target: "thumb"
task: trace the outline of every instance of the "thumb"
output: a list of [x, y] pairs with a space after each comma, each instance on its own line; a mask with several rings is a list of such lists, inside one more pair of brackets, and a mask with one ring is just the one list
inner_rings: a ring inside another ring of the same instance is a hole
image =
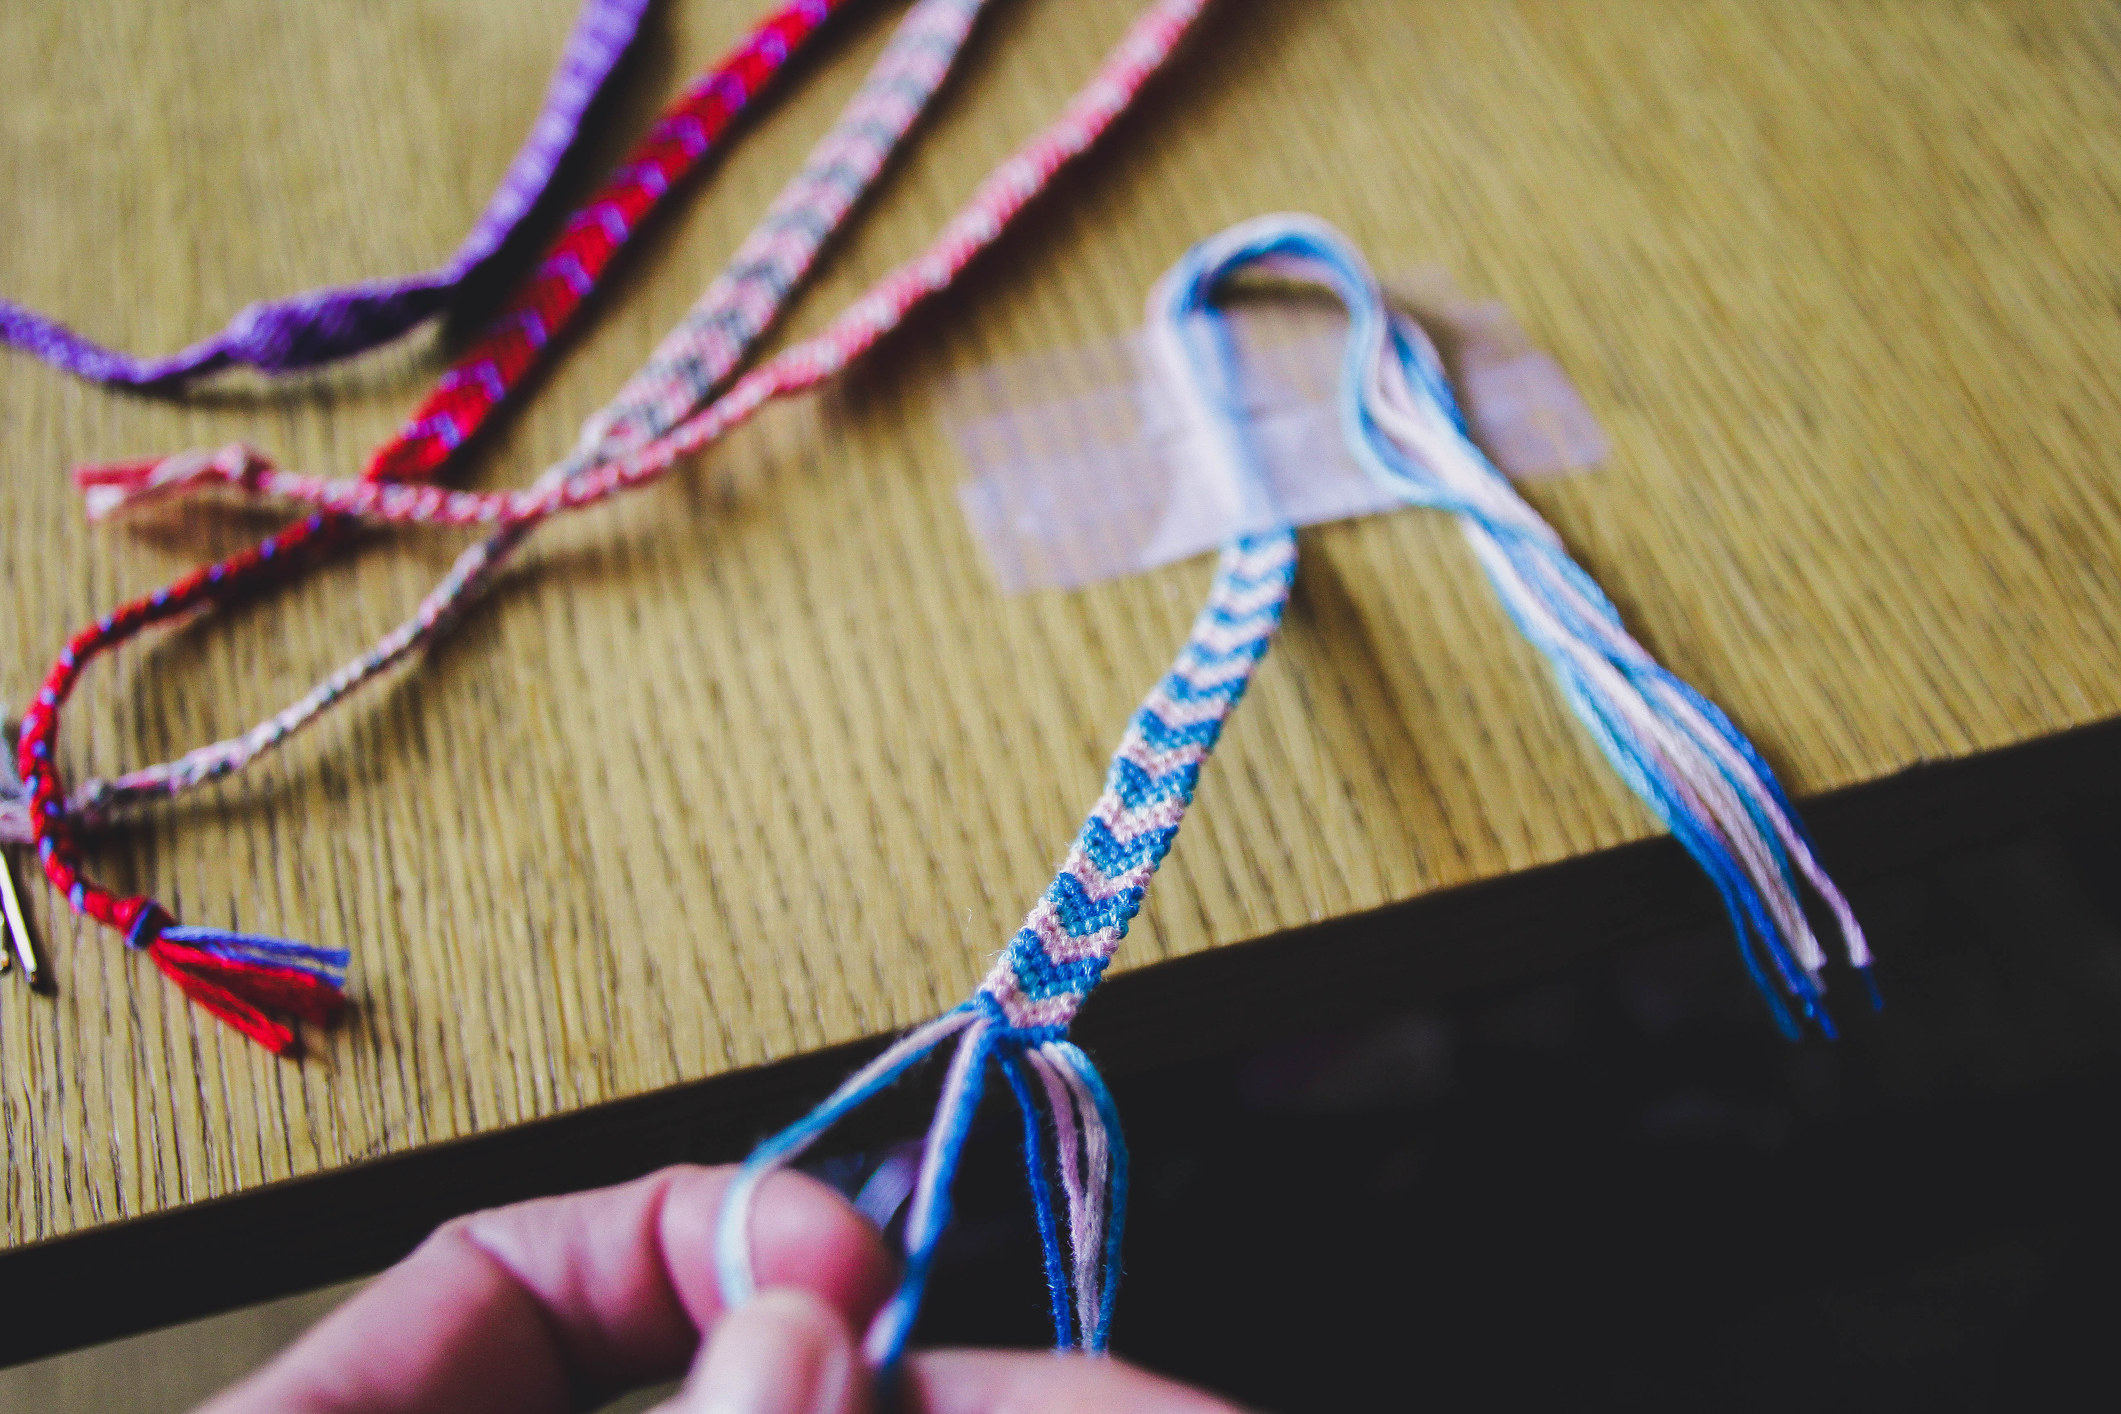
[[806, 1289], [783, 1288], [766, 1291], [722, 1317], [678, 1394], [651, 1414], [862, 1414], [867, 1408], [868, 1374], [858, 1357], [851, 1331], [836, 1311]]

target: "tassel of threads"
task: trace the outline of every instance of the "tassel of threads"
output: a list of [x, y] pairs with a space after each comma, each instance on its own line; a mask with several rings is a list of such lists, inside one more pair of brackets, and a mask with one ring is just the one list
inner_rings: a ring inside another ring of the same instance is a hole
[[299, 1034], [279, 1017], [288, 1016], [322, 1026], [335, 1022], [345, 1003], [344, 980], [350, 957], [345, 950], [321, 948], [281, 939], [208, 928], [175, 926], [168, 912], [151, 900], [133, 899], [123, 906], [134, 918], [127, 931], [127, 944], [143, 951], [188, 998], [272, 1053], [285, 1056], [300, 1053]]

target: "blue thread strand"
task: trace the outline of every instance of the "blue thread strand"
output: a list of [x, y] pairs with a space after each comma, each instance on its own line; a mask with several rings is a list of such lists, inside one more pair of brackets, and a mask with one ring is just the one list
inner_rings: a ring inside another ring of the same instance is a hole
[[274, 958], [313, 963], [328, 967], [345, 968], [350, 962], [350, 951], [343, 949], [326, 948], [265, 935], [251, 935], [198, 926], [171, 926], [163, 929], [161, 935], [173, 941], [197, 945], [221, 945]]
[[1055, 1047], [1067, 1060], [1087, 1088], [1106, 1130], [1109, 1150], [1108, 1212], [1105, 1235], [1099, 1312], [1096, 1328], [1084, 1338], [1087, 1350], [1102, 1353], [1109, 1345], [1109, 1332], [1122, 1270], [1121, 1254], [1130, 1178], [1129, 1159], [1117, 1107], [1099, 1071], [1087, 1054], [1071, 1041], [1062, 1040]]
[[1024, 1074], [1021, 1056], [1001, 1048], [996, 1055], [1017, 1101], [1023, 1121], [1023, 1154], [1035, 1217], [1040, 1236], [1056, 1347], [1066, 1349], [1074, 1345], [1067, 1270], [1061, 1247], [1049, 1177], [1041, 1114], [1032, 1086]]
[[984, 1087], [984, 1074], [993, 1041], [985, 1027], [975, 1027], [960, 1044], [974, 1048], [963, 1071], [964, 1094], [952, 1111], [950, 1127], [941, 1134], [933, 1156], [935, 1204], [933, 1216], [918, 1243], [909, 1248], [901, 1283], [878, 1317], [887, 1338], [877, 1360], [881, 1380], [887, 1387], [893, 1382], [923, 1296], [940, 1236], [948, 1224], [951, 1210], [950, 1188]]

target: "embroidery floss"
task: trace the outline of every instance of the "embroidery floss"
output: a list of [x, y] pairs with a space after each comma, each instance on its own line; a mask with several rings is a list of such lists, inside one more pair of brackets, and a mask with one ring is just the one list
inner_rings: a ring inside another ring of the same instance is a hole
[[[683, 396], [646, 398], [584, 435], [601, 446], [607, 434], [632, 449], [554, 468], [538, 484], [558, 504], [587, 504], [652, 478], [747, 418], [768, 400], [817, 386], [893, 328], [914, 305], [947, 285], [1071, 159], [1092, 145], [1168, 57], [1206, 0], [1157, 0], [1058, 119], [994, 171], [924, 253], [888, 275], [819, 335], [796, 345], [662, 432], [648, 431], [687, 406]], [[259, 577], [281, 548], [278, 537], [106, 617], [68, 643], [25, 716], [19, 759], [30, 792], [28, 823], [47, 876], [76, 909], [113, 927], [153, 954], [169, 924], [167, 913], [147, 897], [119, 898], [84, 877], [75, 833], [117, 798], [114, 787], [70, 803], [52, 755], [59, 713], [87, 661], [147, 626], [225, 596], [237, 580]], [[542, 516], [517, 516], [498, 535], [468, 550], [408, 621], [293, 707], [244, 737], [209, 749], [192, 767], [155, 768], [138, 782], [142, 794], [166, 794], [234, 769], [446, 627]], [[241, 448], [223, 454], [177, 458], [116, 472], [95, 470], [82, 477], [88, 488], [109, 492], [102, 509], [201, 483], [201, 464], [238, 483], [284, 477]], [[197, 972], [164, 968], [190, 995], [277, 1051], [291, 1050], [295, 1035], [253, 1006], [248, 1012], [224, 1006], [226, 998], [204, 986], [185, 985]], [[689, 324], [659, 355], [665, 360], [654, 381], [704, 378], [717, 356], [714, 330]], [[311, 540], [344, 521], [316, 514], [296, 527]], [[275, 966], [310, 966], [313, 959], [275, 952]], [[216, 953], [210, 958], [231, 967], [268, 964]]]
[[55, 321], [10, 301], [0, 300], [0, 339], [85, 380], [143, 388], [172, 385], [240, 363], [274, 375], [319, 366], [369, 349], [395, 338], [442, 309], [458, 288], [492, 261], [536, 205], [579, 134], [585, 112], [636, 35], [648, 0], [588, 0], [568, 39], [537, 120], [472, 229], [446, 265], [421, 275], [322, 289], [246, 307], [221, 332], [165, 358], [140, 358], [102, 347]]
[[[1159, 284], [1150, 301], [1150, 331], [1175, 374], [1174, 393], [1204, 429], [1232, 493], [1256, 501], [1267, 493], [1245, 440], [1224, 331], [1208, 302], [1219, 283], [1244, 266], [1259, 265], [1330, 289], [1350, 311], [1339, 406], [1343, 436], [1364, 467], [1409, 504], [1452, 511], [1518, 627], [1548, 658], [1568, 700], [1622, 775], [1669, 825], [1722, 891], [1747, 962], [1784, 1031], [1796, 1033], [1785, 1002], [1822, 1024], [1822, 952], [1793, 899], [1800, 874], [1839, 922], [1846, 959], [1861, 970], [1871, 961], [1851, 911], [1820, 868], [1772, 772], [1721, 711], [1659, 666], [1626, 632], [1608, 601], [1469, 438], [1439, 360], [1418, 326], [1389, 309], [1372, 274], [1348, 241], [1315, 217], [1269, 216], [1241, 224], [1195, 247]], [[759, 1182], [941, 1045], [956, 1038], [908, 1215], [903, 1282], [867, 1332], [865, 1357], [888, 1376], [904, 1350], [949, 1209], [949, 1188], [991, 1060], [1003, 1070], [1024, 1117], [1024, 1149], [1060, 1345], [1103, 1349], [1117, 1277], [1126, 1166], [1113, 1105], [1088, 1058], [1064, 1038], [1068, 1025], [1112, 958], [1176, 834], [1205, 762], [1278, 627], [1296, 566], [1293, 531], [1249, 535], [1222, 551], [1208, 600], [1177, 659], [1129, 724], [1099, 797], [1054, 881], [970, 1002], [894, 1044], [803, 1119], [761, 1145], [744, 1166], [717, 1228], [717, 1275], [730, 1302], [752, 1295], [747, 1208]], [[1049, 1125], [1068, 1206], [1071, 1261], [1062, 1260], [1047, 1173]]]

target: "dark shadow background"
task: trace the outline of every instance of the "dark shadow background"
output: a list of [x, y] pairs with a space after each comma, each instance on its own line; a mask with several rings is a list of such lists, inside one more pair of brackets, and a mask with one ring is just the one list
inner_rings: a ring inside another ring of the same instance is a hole
[[[1841, 1004], [1842, 1040], [1791, 1045], [1777, 1038], [1721, 932], [1651, 923], [1675, 889], [1653, 869], [1632, 876], [1639, 933], [1616, 940], [1606, 906], [1559, 871], [1540, 875], [1541, 907], [1421, 914], [1391, 951], [1431, 963], [1456, 927], [1504, 969], [1472, 982], [1356, 970], [1340, 1005], [1368, 1019], [1326, 1030], [1264, 1029], [1304, 1005], [1284, 984], [1272, 1012], [1238, 1013], [1247, 989], [1188, 972], [1201, 1004], [1228, 1018], [1232, 1044], [1211, 1060], [1128, 1062], [1125, 1014], [1102, 1033], [1137, 1172], [1115, 1342], [1124, 1355], [1270, 1411], [1404, 1409], [2029, 1410], [2121, 1408], [2115, 1363], [2121, 1164], [2105, 1134], [2121, 1098], [2121, 833], [2114, 799], [2092, 797], [2004, 822], [1982, 844], [1914, 851], [1869, 877], [1854, 899], [1880, 954], [1885, 1010]], [[922, 1343], [1046, 1344], [1045, 1300], [1011, 1108], [993, 1085], [920, 1332]], [[339, 1287], [0, 1373], [0, 1407], [179, 1409], [253, 1365], [351, 1289]], [[453, 1146], [454, 1162], [529, 1169], [549, 1190], [582, 1186], [678, 1159], [728, 1160], [694, 1141], [748, 1142], [749, 1125], [685, 1126], [651, 1096], [562, 1150], [527, 1129]], [[12, 1330], [48, 1305], [73, 1331], [87, 1307], [61, 1299], [81, 1253], [130, 1279], [94, 1290], [110, 1306], [173, 1260], [201, 1286], [228, 1264], [198, 1261], [196, 1213], [142, 1249], [54, 1243], [14, 1290]], [[396, 1196], [410, 1243], [432, 1223], [416, 1205], [438, 1182], [452, 1209], [493, 1201], [485, 1179], [394, 1159], [325, 1183], [370, 1205]], [[826, 1178], [859, 1182], [884, 1146], [917, 1134], [933, 1104], [932, 1079], [896, 1090], [853, 1148], [812, 1165]], [[315, 1228], [316, 1199], [294, 1187], [229, 1212], [283, 1246]], [[853, 1062], [837, 1051], [759, 1102], [758, 1133], [799, 1111]], [[1305, 937], [1331, 981], [1331, 938]], [[396, 1253], [356, 1235], [370, 1267]], [[592, 1154], [581, 1172], [551, 1154]], [[1526, 952], [1561, 961], [1507, 968]]]
[[[1606, 953], [1560, 974], [1462, 996], [1365, 1025], [1121, 1079], [1115, 1086], [1137, 1165], [1115, 1346], [1132, 1359], [1270, 1410], [1497, 1407], [1938, 1410], [2120, 1408], [2120, 1164], [2107, 1132], [2121, 1106], [2121, 829], [2092, 807], [1875, 881], [1854, 900], [1878, 950], [1886, 1008], [1873, 1016], [1840, 989], [1841, 1040], [1790, 1045], [1775, 1034], [1722, 934], [1667, 936]], [[975, 1144], [920, 1342], [1040, 1344], [1052, 1339], [1011, 1113], [992, 1105]]]

